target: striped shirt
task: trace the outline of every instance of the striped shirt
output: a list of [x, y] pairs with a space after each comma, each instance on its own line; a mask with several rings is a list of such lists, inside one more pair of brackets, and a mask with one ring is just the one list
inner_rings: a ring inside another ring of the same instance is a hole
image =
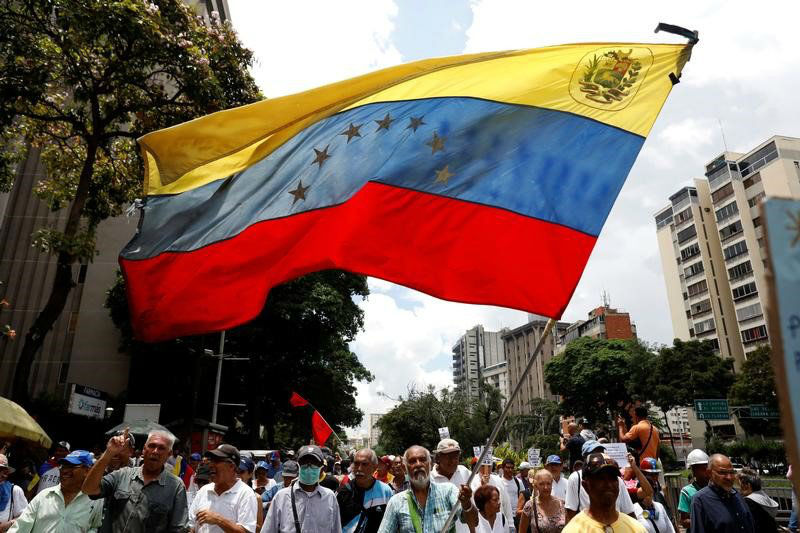
[[447, 483], [429, 483], [428, 494], [424, 510], [420, 507], [412, 489], [400, 492], [394, 495], [390, 500], [378, 533], [416, 533], [412, 522], [407, 493], [411, 493], [413, 503], [416, 507], [421, 520], [423, 533], [439, 533], [445, 524], [453, 506], [457, 506], [456, 520], [461, 519], [462, 507], [458, 500], [459, 490], [454, 485]]

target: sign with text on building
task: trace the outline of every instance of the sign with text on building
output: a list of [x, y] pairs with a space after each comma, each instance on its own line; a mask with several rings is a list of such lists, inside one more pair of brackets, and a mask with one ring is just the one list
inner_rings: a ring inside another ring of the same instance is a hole
[[694, 408], [697, 420], [726, 420], [730, 419], [728, 401], [725, 399], [696, 399], [694, 402]]
[[[800, 465], [800, 297], [800, 210], [800, 201], [781, 198], [769, 198], [761, 204], [762, 217], [765, 221], [768, 269], [766, 277], [769, 294], [766, 311], [771, 352], [787, 454], [794, 465]], [[795, 491], [800, 491], [800, 468], [793, 468]]]
[[88, 387], [76, 384], [72, 384], [68, 408], [68, 412], [71, 413], [98, 419], [104, 419], [107, 402], [107, 396], [104, 392]]

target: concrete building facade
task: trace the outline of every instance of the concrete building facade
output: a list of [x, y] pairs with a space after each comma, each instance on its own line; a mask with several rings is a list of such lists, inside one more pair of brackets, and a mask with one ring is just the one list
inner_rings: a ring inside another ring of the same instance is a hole
[[[556, 401], [557, 397], [551, 393], [544, 379], [543, 373], [544, 365], [554, 356], [556, 347], [556, 339], [563, 335], [569, 325], [565, 322], [557, 322], [553, 332], [545, 338], [542, 348], [535, 360], [533, 367], [523, 383], [520, 393], [511, 405], [510, 413], [514, 415], [528, 414], [531, 400], [538, 398], [548, 399]], [[503, 332], [502, 337], [508, 369], [508, 387], [509, 393], [515, 388], [526, 365], [544, 331], [547, 321], [543, 319], [536, 319], [524, 325], [514, 329]]]
[[508, 392], [505, 353], [501, 336], [503, 332], [496, 332], [486, 331], [482, 325], [477, 325], [470, 329], [457, 341], [452, 350], [453, 356], [453, 380], [456, 387], [462, 389], [471, 399], [477, 399], [480, 395], [479, 384], [482, 379], [499, 389], [505, 398]]
[[368, 447], [375, 448], [378, 444], [381, 433], [381, 431], [377, 423], [384, 414], [385, 413], [372, 413], [368, 415]]
[[760, 345], [769, 342], [764, 311], [766, 293], [764, 236], [759, 203], [766, 195], [800, 198], [800, 139], [775, 135], [746, 153], [725, 152], [705, 165], [705, 179], [694, 179], [694, 186], [684, 187], [670, 197], [670, 204], [655, 214], [656, 228], [674, 333], [678, 339], [710, 340], [722, 356], [733, 358], [737, 369], [749, 353]]
[[580, 337], [587, 337], [599, 339], [631, 339], [636, 338], [636, 326], [631, 319], [629, 313], [610, 307], [606, 302], [605, 304], [590, 311], [587, 319], [578, 321], [569, 325], [559, 337], [556, 353], [562, 352], [568, 343]]

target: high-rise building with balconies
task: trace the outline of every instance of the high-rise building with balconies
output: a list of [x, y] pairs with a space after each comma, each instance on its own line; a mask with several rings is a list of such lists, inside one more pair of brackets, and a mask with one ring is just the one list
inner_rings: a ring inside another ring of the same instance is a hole
[[456, 387], [461, 388], [470, 398], [477, 399], [480, 395], [479, 383], [482, 378], [489, 384], [499, 389], [503, 396], [507, 397], [507, 370], [502, 338], [502, 332], [496, 332], [486, 331], [482, 325], [477, 325], [466, 331], [453, 347], [453, 380]]
[[765, 246], [759, 201], [766, 196], [800, 198], [800, 139], [776, 135], [746, 153], [725, 152], [705, 165], [705, 179], [694, 179], [694, 186], [684, 187], [670, 197], [670, 204], [655, 214], [658, 240], [675, 338], [710, 340], [724, 357], [732, 357], [737, 368], [751, 350], [769, 341], [764, 313], [765, 279]]

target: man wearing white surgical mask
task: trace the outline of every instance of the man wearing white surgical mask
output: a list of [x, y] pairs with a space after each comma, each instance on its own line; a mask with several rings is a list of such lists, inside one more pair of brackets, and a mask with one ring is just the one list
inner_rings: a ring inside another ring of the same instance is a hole
[[321, 449], [314, 445], [300, 447], [297, 453], [297, 462], [299, 466], [299, 474], [297, 480], [290, 485], [278, 491], [271, 503], [261, 533], [294, 533], [302, 531], [341, 533], [342, 529], [338, 503], [334, 492], [319, 485], [324, 458]]

